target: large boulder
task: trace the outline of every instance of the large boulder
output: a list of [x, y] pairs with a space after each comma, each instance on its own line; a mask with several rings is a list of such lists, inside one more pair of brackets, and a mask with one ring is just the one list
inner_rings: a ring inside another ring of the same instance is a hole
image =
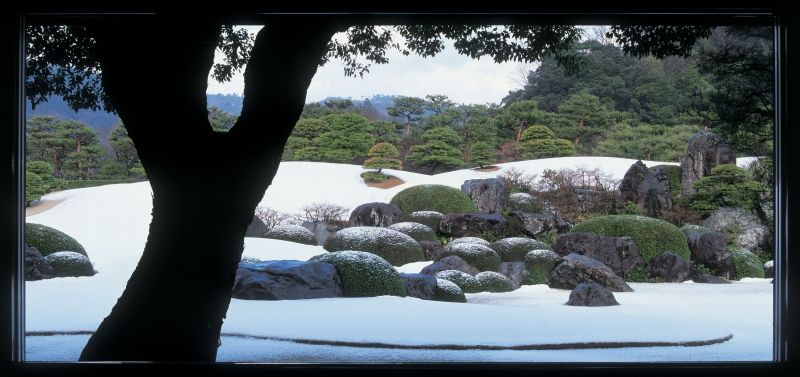
[[693, 186], [696, 181], [710, 174], [711, 170], [715, 167], [724, 164], [736, 164], [736, 158], [735, 152], [729, 144], [723, 141], [721, 137], [714, 133], [707, 130], [703, 130], [689, 137], [687, 151], [681, 162], [682, 177], [681, 182], [682, 196], [687, 197], [693, 195], [696, 191]]
[[734, 262], [727, 246], [725, 236], [718, 232], [709, 232], [705, 233], [691, 233], [688, 241], [691, 252], [691, 261], [699, 263], [711, 269], [720, 276], [724, 276], [728, 279], [733, 279], [736, 275], [736, 270]]
[[353, 250], [369, 252], [379, 256], [395, 266], [401, 266], [410, 263], [425, 260], [422, 249], [418, 242], [406, 234], [391, 229], [376, 227], [352, 227], [340, 230], [325, 242], [324, 249], [332, 252], [346, 250]]
[[498, 272], [502, 274], [508, 278], [513, 284], [513, 289], [517, 289], [521, 286], [529, 283], [531, 275], [526, 266], [525, 262], [501, 262]]
[[342, 283], [342, 292], [345, 297], [369, 297], [387, 295], [403, 297], [407, 294], [404, 281], [394, 267], [381, 257], [371, 253], [359, 251], [346, 250], [324, 254], [313, 257], [310, 261], [334, 264]]
[[619, 305], [614, 296], [613, 293], [603, 286], [596, 283], [580, 283], [571, 291], [568, 302], [565, 304], [572, 306], [587, 306], [591, 307]]
[[563, 257], [559, 263], [551, 270], [550, 275], [549, 286], [552, 288], [573, 290], [579, 283], [597, 283], [615, 292], [630, 292], [634, 290], [621, 278], [615, 274], [609, 267], [598, 261], [583, 255], [573, 253]]
[[310, 221], [304, 221], [301, 225], [313, 233], [318, 242], [319, 245], [324, 245], [326, 241], [338, 231], [347, 226], [346, 222], [342, 222]]
[[291, 260], [283, 260], [279, 261], [268, 261], [253, 263], [240, 263], [236, 273], [235, 281], [232, 293], [232, 298], [252, 300], [287, 300], [338, 297], [343, 295], [340, 278], [336, 269], [332, 264], [317, 262], [310, 262]]
[[507, 238], [501, 239], [490, 244], [490, 248], [497, 252], [503, 262], [519, 262], [523, 261], [526, 254], [532, 250], [541, 249], [549, 249], [551, 248], [549, 244], [534, 239], [518, 237]]
[[567, 232], [570, 229], [571, 225], [563, 219], [560, 215], [551, 213], [533, 213], [518, 211], [513, 211], [509, 213], [509, 220], [513, 226], [519, 228], [521, 234], [535, 238], [539, 238], [548, 233], [553, 232], [560, 234]]
[[572, 253], [578, 253], [599, 261], [609, 267], [615, 274], [624, 278], [627, 275], [634, 269], [645, 266], [645, 262], [640, 255], [639, 249], [630, 237], [618, 237], [604, 236], [592, 233], [581, 232], [564, 234], [558, 237], [551, 248], [562, 257]]
[[308, 245], [318, 245], [318, 241], [315, 235], [309, 230], [307, 228], [300, 225], [290, 224], [278, 224], [263, 234], [264, 238], [283, 240]]
[[667, 251], [652, 259], [647, 267], [647, 271], [650, 277], [662, 279], [664, 282], [673, 283], [677, 283], [685, 281], [691, 276], [692, 270], [692, 266], [690, 261], [680, 256], [668, 251]]
[[663, 211], [672, 208], [672, 194], [670, 189], [670, 185], [666, 170], [659, 167], [648, 169], [646, 165], [639, 160], [629, 168], [619, 186], [620, 200], [623, 202], [632, 202], [641, 205], [650, 217], [658, 217]]
[[263, 237], [267, 230], [267, 225], [258, 217], [254, 215], [252, 220], [250, 224], [248, 225], [245, 236], [248, 237]]
[[440, 232], [444, 235], [450, 237], [464, 237], [468, 236], [477, 237], [486, 237], [496, 239], [504, 238], [509, 233], [509, 221], [500, 214], [492, 213], [469, 212], [467, 213], [452, 213], [446, 214], [440, 223]]
[[704, 274], [699, 274], [692, 277], [692, 281], [696, 283], [713, 284], [731, 284], [731, 282], [721, 277], [716, 276], [711, 274], [703, 273]]
[[385, 227], [400, 221], [403, 212], [398, 206], [390, 203], [373, 202], [360, 205], [353, 210], [348, 221], [349, 226], [356, 227], [360, 226]]
[[96, 273], [88, 257], [80, 253], [69, 251], [60, 251], [54, 253], [48, 254], [45, 258], [50, 265], [52, 267], [56, 277], [69, 277], [92, 276]]
[[24, 252], [24, 263], [25, 271], [24, 275], [25, 281], [32, 281], [45, 279], [49, 279], [55, 277], [55, 272], [46, 259], [36, 248], [25, 245]]
[[434, 300], [437, 286], [437, 279], [431, 275], [419, 274], [412, 274], [400, 273], [400, 276], [404, 283], [408, 296], [428, 300]]
[[501, 262], [500, 256], [491, 248], [479, 244], [465, 243], [459, 244], [449, 244], [445, 246], [439, 258], [443, 258], [452, 255], [456, 255], [481, 271], [497, 271]]
[[733, 243], [758, 255], [764, 251], [772, 249], [772, 241], [770, 235], [769, 228], [761, 224], [756, 216], [744, 209], [735, 207], [720, 207], [711, 214], [702, 224], [706, 228], [723, 233], [730, 233], [736, 235]]
[[420, 273], [430, 275], [434, 275], [440, 271], [451, 270], [457, 270], [471, 275], [475, 275], [481, 271], [470, 264], [462, 258], [456, 255], [448, 255], [423, 268]]
[[508, 197], [509, 195], [507, 186], [504, 180], [499, 178], [490, 178], [488, 179], [476, 179], [464, 181], [461, 187], [461, 191], [467, 194], [473, 200], [479, 212], [496, 213], [502, 213], [505, 209], [508, 203]]

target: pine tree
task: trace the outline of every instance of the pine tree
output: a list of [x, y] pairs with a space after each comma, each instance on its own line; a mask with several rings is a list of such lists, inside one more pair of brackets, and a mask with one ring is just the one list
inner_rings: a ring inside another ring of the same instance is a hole
[[473, 165], [477, 164], [480, 168], [484, 168], [485, 166], [490, 165], [496, 160], [494, 151], [490, 145], [484, 142], [477, 142], [472, 145], [470, 149], [471, 151], [470, 159], [471, 160], [467, 161]]
[[370, 149], [367, 154], [368, 159], [364, 163], [363, 167], [369, 169], [377, 169], [377, 173], [381, 173], [382, 168], [393, 169], [402, 169], [401, 162], [398, 160], [399, 152], [395, 146], [389, 143], [382, 142], [376, 144], [372, 147]]

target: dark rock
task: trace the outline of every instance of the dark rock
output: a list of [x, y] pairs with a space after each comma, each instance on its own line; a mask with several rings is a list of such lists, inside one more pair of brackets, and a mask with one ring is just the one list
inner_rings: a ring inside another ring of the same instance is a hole
[[24, 261], [25, 271], [24, 277], [26, 281], [31, 281], [54, 278], [55, 276], [55, 272], [46, 259], [39, 251], [37, 248], [25, 245], [25, 257]]
[[509, 228], [508, 222], [502, 215], [495, 213], [477, 213], [453, 213], [445, 215], [440, 224], [440, 231], [443, 235], [456, 238], [469, 236], [478, 237], [486, 237], [490, 235], [496, 239], [504, 238], [508, 234]]
[[771, 261], [767, 261], [764, 265], [764, 272], [765, 278], [774, 278], [774, 261], [770, 260]]
[[513, 211], [509, 213], [509, 221], [520, 228], [520, 233], [537, 239], [546, 233], [554, 230], [558, 235], [566, 232], [572, 227], [560, 215], [549, 213], [532, 213], [517, 211]]
[[693, 186], [697, 180], [710, 174], [711, 170], [715, 167], [724, 164], [736, 164], [736, 158], [735, 152], [731, 146], [723, 141], [721, 137], [711, 131], [703, 130], [689, 137], [687, 151], [681, 162], [681, 169], [682, 177], [681, 182], [682, 196], [687, 197], [693, 195], [696, 191]]
[[257, 263], [240, 263], [238, 268], [232, 293], [232, 298], [255, 300], [279, 300], [339, 297], [343, 295], [340, 278], [336, 269], [333, 265], [328, 263], [287, 260], [280, 261], [268, 261]]
[[528, 283], [530, 277], [530, 273], [526, 267], [525, 262], [502, 262], [498, 272], [506, 276], [512, 282], [514, 291], [519, 288], [519, 287]]
[[645, 263], [641, 257], [638, 247], [630, 237], [616, 237], [604, 236], [591, 233], [576, 232], [560, 235], [552, 246], [553, 250], [562, 257], [571, 253], [575, 253], [585, 255], [602, 263], [609, 267], [616, 275], [624, 277], [637, 267], [644, 267]]
[[268, 230], [266, 225], [261, 219], [254, 215], [252, 220], [247, 229], [245, 237], [263, 237]]
[[651, 277], [657, 278], [661, 278], [666, 282], [674, 283], [686, 281], [691, 276], [692, 268], [691, 262], [680, 256], [668, 251], [666, 251], [658, 255], [652, 259], [647, 267], [647, 271]]
[[615, 274], [611, 269], [602, 263], [596, 260], [583, 255], [573, 253], [563, 257], [559, 263], [550, 271], [550, 275], [549, 286], [552, 288], [573, 290], [579, 283], [589, 283], [593, 282], [601, 285], [615, 292], [630, 292], [634, 290], [621, 278]]
[[304, 221], [301, 225], [312, 232], [317, 239], [319, 244], [324, 245], [328, 238], [332, 236], [339, 230], [343, 229], [347, 224], [344, 222], [333, 222], [329, 223], [324, 221], [313, 221], [315, 222]]
[[467, 274], [474, 275], [480, 272], [480, 270], [470, 264], [460, 257], [453, 255], [449, 255], [423, 268], [420, 273], [430, 275], [434, 275], [438, 272], [448, 270], [455, 270], [467, 273]]
[[648, 216], [655, 217], [659, 216], [663, 211], [672, 208], [672, 196], [667, 173], [662, 167], [656, 167], [649, 170], [643, 162], [639, 160], [629, 168], [619, 186], [620, 199], [623, 203], [628, 201], [641, 205], [646, 211]]
[[692, 261], [699, 263], [711, 269], [718, 274], [727, 278], [731, 279], [736, 276], [736, 269], [731, 255], [727, 247], [725, 236], [718, 232], [696, 233], [689, 233], [688, 240]]
[[589, 212], [596, 207], [599, 201], [603, 200], [606, 193], [602, 191], [591, 189], [579, 189], [577, 188], [572, 190], [575, 193], [579, 206], [580, 211], [583, 213]]
[[565, 304], [572, 306], [587, 306], [591, 307], [619, 305], [614, 296], [613, 293], [603, 286], [596, 283], [580, 283], [571, 291], [568, 302]]
[[466, 193], [473, 201], [480, 212], [495, 213], [502, 213], [507, 206], [509, 193], [505, 181], [499, 178], [491, 178], [487, 179], [465, 180], [461, 187], [461, 191]]
[[443, 246], [440, 242], [436, 241], [420, 241], [419, 243], [422, 248], [423, 252], [425, 256], [425, 260], [432, 260], [430, 261], [436, 260], [442, 251], [443, 250]]
[[360, 205], [352, 211], [348, 222], [349, 226], [362, 226], [385, 227], [400, 221], [403, 213], [401, 209], [397, 206], [389, 203], [374, 202]]
[[421, 274], [410, 274], [400, 273], [400, 276], [405, 285], [408, 296], [428, 300], [433, 300], [436, 292], [437, 281], [435, 277], [431, 275]]
[[772, 240], [770, 234], [769, 228], [761, 224], [755, 215], [741, 208], [733, 207], [720, 207], [711, 214], [707, 219], [703, 221], [702, 225], [708, 229], [724, 233], [727, 231], [732, 231], [739, 234], [735, 240], [735, 244], [745, 249], [758, 255], [765, 250], [772, 250]]
[[694, 276], [692, 280], [696, 283], [717, 284], [731, 284], [731, 282], [723, 278], [709, 274], [702, 274], [697, 276]]

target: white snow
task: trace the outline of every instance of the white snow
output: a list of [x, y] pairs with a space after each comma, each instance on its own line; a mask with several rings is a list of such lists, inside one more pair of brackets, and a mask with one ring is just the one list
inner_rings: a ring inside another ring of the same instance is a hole
[[[733, 340], [708, 347], [556, 351], [430, 351], [371, 349], [300, 344], [283, 341], [223, 336], [219, 361], [307, 362], [488, 361], [664, 361], [770, 360], [772, 356], [772, 315], [773, 287], [769, 279], [747, 279], [727, 285], [693, 284], [631, 284], [635, 292], [615, 293], [619, 306], [595, 308], [565, 306], [570, 291], [551, 289], [543, 285], [525, 286], [512, 292], [468, 294], [467, 304], [427, 301], [406, 297], [342, 298], [275, 301], [232, 300], [222, 333], [271, 337], [412, 344], [464, 344], [509, 345], [541, 343], [609, 341], [678, 341], [711, 339], [733, 334]], [[48, 195], [43, 199], [66, 199], [59, 205], [26, 219], [59, 229], [82, 243], [98, 274], [91, 277], [63, 278], [26, 282], [26, 331], [90, 331], [96, 329], [121, 293], [143, 250], [151, 217], [151, 190], [147, 182], [62, 191]], [[329, 202], [350, 208], [371, 201], [388, 202], [395, 193], [412, 184], [435, 183], [458, 187], [466, 179], [493, 177], [511, 166], [536, 175], [543, 170], [587, 164], [620, 178], [634, 160], [594, 157], [570, 157], [500, 164], [502, 170], [489, 173], [465, 170], [430, 176], [398, 171], [387, 171], [407, 182], [390, 190], [366, 187], [360, 177], [361, 166], [297, 162], [284, 163], [261, 204], [283, 212], [296, 213], [310, 202]], [[262, 260], [304, 260], [327, 252], [320, 247], [270, 239], [246, 238], [244, 256]], [[76, 360], [88, 335], [28, 336], [27, 360]], [[428, 263], [420, 262], [396, 268], [404, 272], [418, 272]]]

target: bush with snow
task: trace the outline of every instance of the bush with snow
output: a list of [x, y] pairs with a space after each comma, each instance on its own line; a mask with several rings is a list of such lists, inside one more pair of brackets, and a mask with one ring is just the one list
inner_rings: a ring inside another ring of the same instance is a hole
[[438, 279], [443, 279], [451, 282], [459, 286], [464, 293], [476, 293], [481, 291], [481, 286], [479, 281], [473, 276], [467, 273], [455, 270], [446, 270], [435, 273], [435, 277]]
[[300, 225], [290, 224], [281, 224], [276, 225], [265, 233], [264, 238], [276, 239], [309, 245], [318, 245], [318, 241], [315, 235], [311, 231]]
[[478, 244], [480, 245], [489, 247], [490, 243], [487, 241], [481, 238], [477, 237], [462, 237], [450, 241], [447, 245], [468, 244]]
[[334, 265], [341, 279], [343, 295], [349, 297], [370, 297], [386, 295], [405, 297], [406, 293], [405, 285], [397, 270], [385, 260], [378, 256], [367, 252], [346, 250], [328, 253], [312, 257], [310, 261], [322, 262]]
[[550, 249], [551, 245], [534, 239], [519, 237], [512, 237], [498, 240], [488, 245], [496, 252], [497, 252], [503, 262], [514, 262], [523, 261], [526, 254], [532, 250], [541, 249]]
[[514, 290], [512, 281], [504, 275], [493, 271], [485, 271], [477, 274], [475, 277], [480, 284], [481, 291], [488, 292], [493, 292], [497, 293], [502, 292], [509, 292]]
[[406, 264], [425, 260], [423, 251], [418, 242], [408, 235], [392, 229], [376, 227], [350, 227], [338, 231], [325, 242], [324, 249], [331, 252], [343, 250], [355, 250], [368, 252], [379, 256], [395, 266], [401, 266]]
[[54, 270], [56, 277], [69, 277], [92, 276], [96, 273], [95, 272], [91, 263], [87, 256], [73, 251], [60, 251], [58, 252], [51, 253], [44, 257]]
[[550, 272], [556, 264], [561, 258], [558, 254], [551, 250], [541, 249], [533, 250], [527, 253], [524, 258], [524, 262], [526, 267], [530, 273], [530, 280], [531, 284], [547, 284], [549, 278]]
[[425, 184], [409, 187], [399, 192], [391, 199], [390, 203], [399, 206], [403, 212], [428, 211], [436, 211], [444, 214], [453, 213], [476, 212], [477, 208], [469, 196], [460, 190], [449, 186], [434, 184]]
[[434, 300], [438, 301], [455, 302], [463, 303], [467, 301], [464, 293], [459, 286], [454, 283], [447, 280], [441, 279], [437, 279], [437, 283], [436, 288], [434, 294]]
[[759, 259], [757, 255], [739, 246], [735, 245], [728, 248], [737, 271], [736, 272], [737, 279], [748, 278], [765, 278], [764, 266]]
[[386, 228], [395, 230], [405, 234], [417, 241], [438, 241], [434, 230], [427, 226], [426, 225], [414, 222], [401, 222], [390, 225]]
[[444, 247], [437, 259], [438, 260], [450, 255], [455, 255], [463, 259], [468, 263], [481, 271], [498, 271], [501, 261], [499, 255], [493, 250], [487, 246], [474, 243], [458, 243], [456, 244], [450, 243]]
[[60, 251], [72, 251], [83, 255], [87, 255], [86, 251], [80, 243], [70, 236], [56, 229], [44, 225], [32, 223], [26, 223], [25, 228], [25, 243], [38, 249], [44, 257], [52, 253]]
[[536, 202], [534, 197], [528, 193], [520, 192], [509, 194], [508, 204], [508, 208], [513, 211], [534, 212], [540, 209]]
[[404, 221], [414, 222], [418, 223], [423, 224], [429, 227], [435, 232], [439, 233], [439, 225], [441, 221], [444, 217], [444, 214], [434, 211], [415, 211], [408, 213], [404, 214], [401, 219]]

